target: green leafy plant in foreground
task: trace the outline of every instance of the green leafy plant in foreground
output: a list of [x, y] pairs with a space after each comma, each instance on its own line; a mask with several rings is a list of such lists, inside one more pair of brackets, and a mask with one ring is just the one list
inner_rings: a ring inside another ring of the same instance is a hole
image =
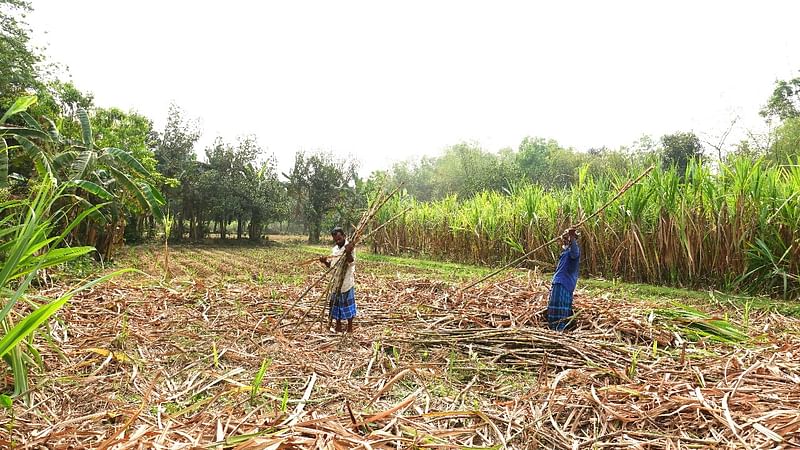
[[[56, 201], [63, 196], [62, 191], [56, 190], [51, 182], [45, 180], [39, 187], [32, 199], [11, 201], [0, 204], [0, 214], [4, 226], [0, 234], [0, 257], [3, 265], [0, 271], [0, 321], [3, 333], [0, 343], [0, 355], [11, 367], [14, 380], [14, 396], [24, 395], [29, 403], [28, 384], [28, 368], [35, 362], [29, 353], [33, 353], [32, 337], [36, 330], [54, 314], [77, 293], [129, 270], [121, 270], [78, 285], [57, 298], [45, 302], [30, 300], [26, 295], [31, 283], [40, 271], [76, 259], [93, 251], [94, 247], [59, 247], [67, 235], [84, 219], [101, 206], [96, 206], [80, 213], [70, 221], [60, 234], [52, 236], [55, 223], [68, 217], [69, 207], [63, 207], [54, 211]], [[21, 301], [27, 304], [26, 308], [13, 309]], [[30, 310], [26, 315], [20, 310]]]
[[[95, 250], [92, 246], [67, 247], [63, 245], [66, 237], [85, 219], [99, 210], [103, 205], [97, 205], [84, 210], [85, 200], [66, 192], [72, 186], [69, 182], [59, 185], [53, 177], [43, 177], [33, 189], [29, 198], [13, 199], [0, 203], [0, 293], [0, 325], [2, 332], [0, 339], [0, 355], [8, 364], [13, 374], [14, 386], [14, 397], [22, 396], [26, 403], [30, 403], [28, 371], [40, 359], [33, 343], [33, 336], [38, 328], [43, 324], [77, 293], [129, 270], [122, 270], [79, 284], [57, 298], [43, 300], [38, 296], [35, 302], [26, 295], [31, 284], [41, 270], [73, 261]], [[5, 129], [0, 131], [0, 140], [3, 144], [3, 155], [7, 156], [6, 136], [19, 141], [19, 135], [9, 134]], [[10, 111], [22, 112], [25, 108], [16, 104]], [[7, 159], [2, 159], [0, 169], [7, 168]], [[9, 116], [8, 112], [0, 120], [1, 125]]]
[[262, 362], [259, 370], [256, 374], [253, 381], [252, 385], [250, 402], [254, 406], [259, 391], [261, 387], [262, 381], [267, 369], [271, 363], [271, 361], [269, 358], [265, 358]]

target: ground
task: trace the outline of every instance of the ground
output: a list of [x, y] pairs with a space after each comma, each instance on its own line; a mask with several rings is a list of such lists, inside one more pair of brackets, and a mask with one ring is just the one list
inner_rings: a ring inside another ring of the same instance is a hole
[[[37, 339], [44, 366], [43, 373], [33, 375], [32, 408], [17, 401], [12, 414], [3, 410], [0, 447], [59, 448], [504, 448], [700, 448], [705, 447], [794, 448], [800, 445], [800, 363], [800, 321], [791, 316], [797, 305], [723, 295], [625, 285], [613, 281], [581, 280], [576, 297], [578, 329], [563, 335], [545, 327], [547, 278], [534, 271], [514, 271], [463, 292], [458, 288], [490, 271], [484, 268], [357, 253], [357, 317], [353, 335], [333, 334], [326, 326], [322, 283], [307, 290], [325, 272], [319, 263], [302, 263], [328, 249], [276, 240], [258, 248], [229, 245], [176, 246], [170, 249], [171, 280], [164, 280], [164, 246], [129, 247], [115, 263], [115, 268], [132, 266], [143, 272], [126, 274], [73, 300]], [[46, 294], [63, 290], [70, 278], [64, 275], [42, 290]]]

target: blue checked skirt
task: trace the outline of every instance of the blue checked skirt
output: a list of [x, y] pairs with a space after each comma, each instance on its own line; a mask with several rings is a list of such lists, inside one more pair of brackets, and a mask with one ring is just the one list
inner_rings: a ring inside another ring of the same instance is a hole
[[344, 293], [332, 294], [331, 309], [331, 318], [337, 320], [346, 320], [354, 318], [356, 315], [357, 311], [355, 302], [354, 287]]
[[573, 292], [569, 291], [561, 283], [557, 283], [552, 286], [549, 300], [547, 316], [549, 328], [553, 330], [564, 331], [570, 323], [570, 319], [573, 314], [573, 310], [572, 306], [573, 300]]

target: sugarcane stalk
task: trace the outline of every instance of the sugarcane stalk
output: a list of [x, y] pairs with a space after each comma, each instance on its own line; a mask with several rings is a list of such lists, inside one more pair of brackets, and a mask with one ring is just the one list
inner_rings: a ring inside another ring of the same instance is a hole
[[[325, 315], [325, 308], [328, 308], [328, 317], [331, 318], [333, 302], [332, 295], [340, 293], [343, 284], [347, 269], [347, 253], [345, 252], [329, 269], [322, 277], [333, 271], [333, 275], [328, 287], [320, 298], [320, 302], [325, 305], [319, 318], [321, 322]], [[377, 213], [385, 204], [392, 197], [398, 192], [399, 188], [397, 188], [387, 195], [379, 196], [367, 211], [362, 216], [354, 231], [348, 241], [354, 246], [358, 244], [364, 235], [364, 231]], [[295, 324], [297, 325], [302, 324], [305, 319], [317, 304], [316, 303], [311, 306]], [[299, 303], [299, 298], [295, 303]]]

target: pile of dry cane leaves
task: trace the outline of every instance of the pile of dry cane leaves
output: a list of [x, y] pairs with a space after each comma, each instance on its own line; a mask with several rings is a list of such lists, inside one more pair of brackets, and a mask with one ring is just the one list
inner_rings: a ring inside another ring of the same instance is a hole
[[520, 275], [462, 293], [454, 285], [426, 279], [391, 279], [364, 270], [358, 273], [356, 333], [351, 336], [333, 335], [321, 321], [322, 305], [314, 294], [278, 321], [305, 285], [206, 284], [196, 281], [169, 288], [134, 280], [118, 280], [79, 297], [51, 323], [52, 343], [39, 340], [46, 375], [33, 377], [32, 406], [16, 405], [13, 416], [3, 412], [0, 448], [235, 448], [244, 449], [345, 448], [781, 448], [800, 448], [800, 322], [773, 313], [753, 312], [748, 319], [751, 341], [735, 346], [704, 341], [690, 343], [677, 324], [649, 315], [652, 306], [610, 294], [592, 298], [577, 292], [578, 328], [564, 335], [548, 330], [544, 321], [548, 286]]

